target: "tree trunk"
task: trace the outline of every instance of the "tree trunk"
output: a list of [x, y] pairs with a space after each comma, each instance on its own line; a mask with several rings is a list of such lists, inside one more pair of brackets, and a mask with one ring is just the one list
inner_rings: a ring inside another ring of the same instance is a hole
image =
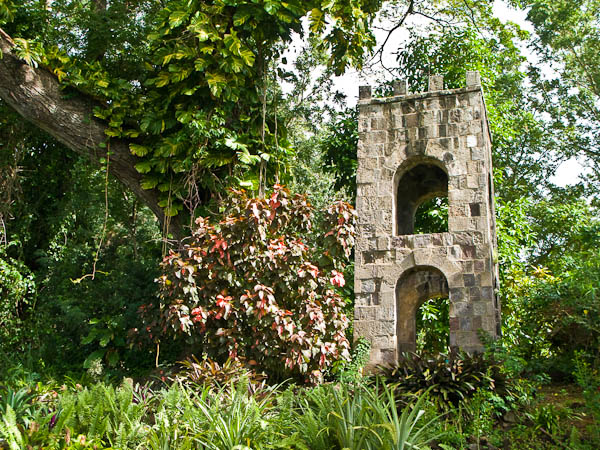
[[[136, 170], [134, 166], [138, 161], [136, 157], [130, 153], [128, 140], [109, 138], [103, 133], [107, 126], [99, 120], [93, 117], [93, 108], [99, 104], [89, 97], [64, 98], [57, 78], [46, 69], [30, 67], [11, 52], [15, 42], [0, 28], [0, 48], [2, 55], [0, 62], [0, 98], [13, 108], [25, 119], [48, 133], [69, 148], [78, 153], [90, 157], [92, 161], [99, 163], [101, 159], [106, 159], [108, 144], [110, 148], [110, 172], [152, 210], [164, 228], [167, 219], [162, 208], [158, 206], [158, 198], [156, 190], [143, 190], [140, 185], [141, 176]], [[169, 222], [169, 231], [177, 239], [181, 239], [184, 235], [182, 223], [174, 216]], [[107, 146], [101, 147], [104, 142]]]

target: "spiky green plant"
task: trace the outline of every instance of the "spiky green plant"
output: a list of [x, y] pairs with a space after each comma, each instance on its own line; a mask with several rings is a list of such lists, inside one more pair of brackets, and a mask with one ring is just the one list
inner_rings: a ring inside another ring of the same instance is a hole
[[189, 436], [189, 430], [184, 427], [180, 427], [180, 424], [177, 418], [171, 419], [163, 411], [155, 416], [156, 423], [149, 432], [145, 441], [139, 445], [138, 449], [161, 450], [189, 450], [193, 448], [194, 440], [193, 436]]
[[9, 406], [13, 411], [18, 421], [25, 421], [26, 425], [28, 423], [28, 419], [31, 414], [31, 402], [34, 397], [29, 388], [25, 387], [18, 390], [14, 390], [7, 386], [0, 390], [0, 416], [7, 414]]
[[441, 418], [441, 414], [424, 423], [421, 420], [425, 414], [424, 403], [427, 397], [429, 390], [418, 397], [416, 403], [405, 406], [400, 414], [398, 414], [398, 403], [395, 397], [393, 388], [390, 388], [387, 384], [383, 383], [381, 385], [383, 391], [379, 396], [370, 396], [370, 406], [375, 413], [385, 425], [386, 434], [383, 439], [386, 444], [381, 447], [390, 450], [418, 449], [423, 448], [430, 442], [440, 436], [429, 433], [432, 424]]
[[250, 448], [255, 449], [264, 447], [275, 439], [273, 430], [269, 425], [273, 418], [271, 392], [267, 392], [262, 395], [248, 395], [246, 383], [242, 383], [228, 389], [223, 388], [210, 397], [204, 396], [197, 401], [197, 407], [200, 413], [196, 426], [203, 427], [198, 429], [200, 435], [198, 440], [206, 449], [215, 450], [243, 449]]
[[364, 450], [376, 449], [390, 450], [426, 448], [427, 443], [436, 438], [429, 433], [432, 423], [441, 417], [437, 416], [428, 421], [424, 420], [426, 393], [418, 397], [417, 401], [399, 410], [399, 403], [395, 397], [393, 388], [379, 382], [372, 386], [349, 384], [323, 385], [306, 392], [305, 397], [299, 400], [299, 413], [294, 427], [303, 435], [306, 446], [312, 450], [329, 450], [333, 448]]
[[384, 442], [380, 435], [383, 424], [372, 408], [374, 394], [370, 389], [359, 385], [354, 389], [345, 383], [330, 388], [331, 411], [328, 415], [328, 429], [335, 437], [337, 442], [343, 449], [356, 450], [382, 449]]

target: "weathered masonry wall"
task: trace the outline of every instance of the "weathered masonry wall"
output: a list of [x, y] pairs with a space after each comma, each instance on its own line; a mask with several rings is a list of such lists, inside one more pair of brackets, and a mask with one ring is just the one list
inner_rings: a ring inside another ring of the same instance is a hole
[[[466, 88], [443, 90], [443, 77], [430, 76], [428, 93], [407, 94], [405, 82], [396, 83], [393, 98], [371, 98], [371, 87], [361, 87], [359, 98], [359, 132], [357, 184], [358, 237], [356, 249], [355, 280], [356, 299], [354, 337], [364, 336], [372, 343], [370, 365], [393, 363], [401, 352], [415, 349], [415, 315], [420, 303], [436, 296], [450, 296], [450, 345], [468, 351], [479, 351], [483, 348], [477, 334], [480, 328], [494, 338], [499, 334], [500, 308], [496, 295], [497, 283], [496, 243], [490, 137], [478, 72], [468, 72]], [[413, 234], [415, 210], [420, 204], [433, 197], [448, 195], [448, 232], [431, 234]]]

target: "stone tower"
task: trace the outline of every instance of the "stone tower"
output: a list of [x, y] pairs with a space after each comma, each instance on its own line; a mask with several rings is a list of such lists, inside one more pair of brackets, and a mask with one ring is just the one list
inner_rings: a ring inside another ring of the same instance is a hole
[[[414, 350], [416, 339], [415, 315], [420, 305], [430, 298], [445, 297], [450, 299], [450, 345], [470, 352], [483, 350], [478, 334], [480, 329], [495, 338], [500, 334], [500, 306], [496, 296], [497, 282], [496, 238], [490, 137], [479, 72], [467, 72], [466, 88], [444, 90], [442, 76], [430, 76], [428, 93], [408, 94], [405, 81], [394, 84], [394, 96], [387, 98], [371, 98], [371, 87], [359, 87], [359, 131], [357, 185], [358, 238], [356, 247], [355, 278], [356, 301], [354, 331], [355, 337], [365, 336], [371, 343], [370, 365], [394, 363], [401, 352]], [[417, 207], [431, 198], [448, 196], [448, 232], [414, 235], [414, 221]]]

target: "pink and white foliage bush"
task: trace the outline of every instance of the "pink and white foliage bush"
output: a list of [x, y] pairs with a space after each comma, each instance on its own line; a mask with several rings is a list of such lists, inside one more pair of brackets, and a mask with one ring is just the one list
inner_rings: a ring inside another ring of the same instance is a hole
[[324, 373], [334, 362], [349, 359], [349, 343], [345, 334], [349, 322], [343, 311], [344, 302], [335, 289], [346, 284], [342, 273], [354, 243], [354, 211], [348, 203], [338, 201], [325, 211], [320, 227], [314, 227], [314, 210], [305, 196], [291, 194], [282, 186], [276, 186], [270, 197], [263, 199], [249, 198], [244, 191], [233, 191], [225, 206], [221, 221], [208, 217], [198, 217], [191, 240], [176, 252], [172, 251], [162, 262], [163, 275], [159, 278], [162, 318], [157, 329], [185, 336], [194, 349], [216, 359], [243, 359], [258, 369], [280, 376], [298, 376], [311, 382], [320, 382]]

